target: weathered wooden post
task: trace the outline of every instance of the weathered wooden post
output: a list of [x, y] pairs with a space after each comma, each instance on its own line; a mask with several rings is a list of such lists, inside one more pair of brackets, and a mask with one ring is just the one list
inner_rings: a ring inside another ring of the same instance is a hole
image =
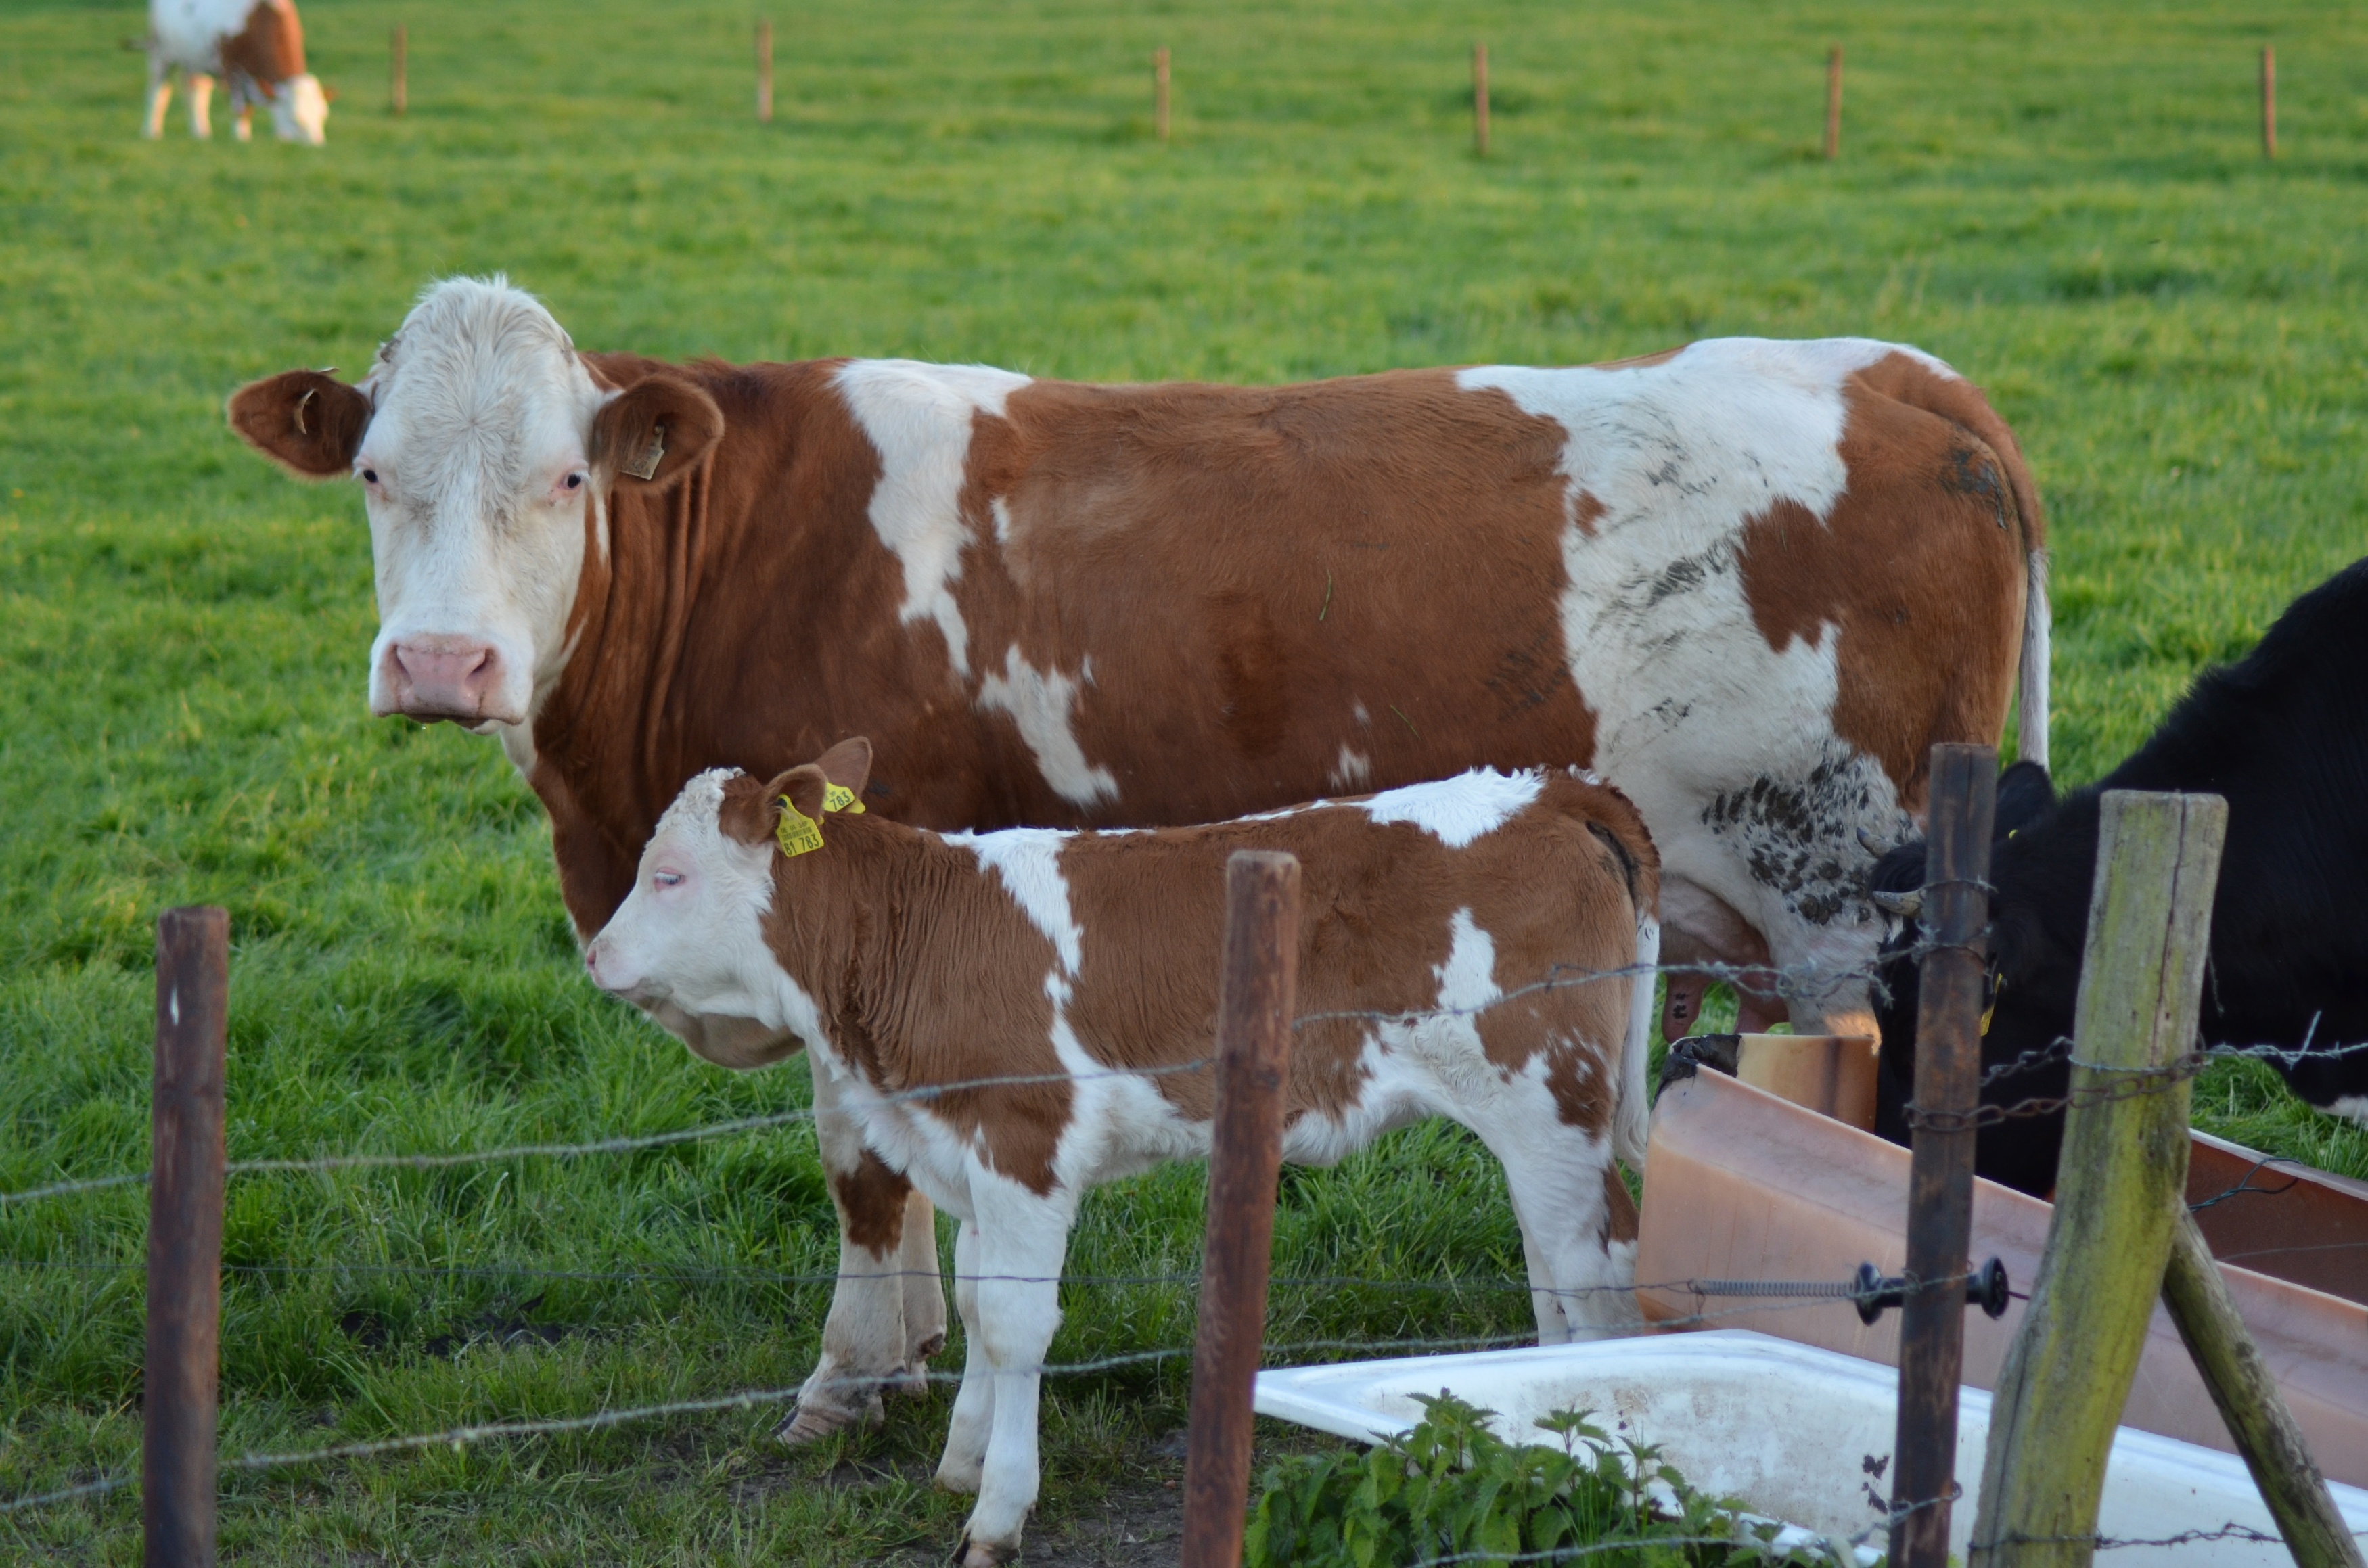
[[770, 123], [773, 118], [774, 57], [772, 25], [768, 18], [761, 18], [756, 23], [755, 54], [757, 75], [757, 117], [760, 123]]
[[1840, 143], [1843, 85], [1843, 47], [1837, 44], [1830, 49], [1827, 68], [1824, 156], [1827, 161], [1838, 160]]
[[1486, 43], [1475, 41], [1473, 50], [1473, 83], [1475, 147], [1477, 154], [1484, 157], [1489, 153], [1490, 123], [1487, 51]]
[[228, 924], [226, 911], [210, 906], [170, 909], [159, 916], [156, 955], [157, 1000], [152, 1105], [152, 1167], [143, 1400], [143, 1516], [145, 1568], [210, 1568], [215, 1560], [216, 1410], [220, 1309], [220, 1261], [225, 1175], [224, 1085], [226, 1046]]
[[1155, 128], [1156, 140], [1165, 145], [1170, 140], [1170, 54], [1167, 46], [1161, 46], [1155, 51]]
[[1912, 1096], [1919, 1117], [1914, 1131], [1905, 1268], [1911, 1284], [1903, 1303], [1889, 1561], [1897, 1568], [1945, 1568], [1952, 1515], [1948, 1495], [1953, 1483], [1971, 1230], [1975, 1132], [1970, 1120], [1978, 1100], [1988, 899], [1986, 888], [1995, 816], [1997, 756], [1991, 746], [1939, 744], [1931, 749], [1928, 849], [1920, 926], [1932, 949], [1919, 963], [1919, 1006]]
[[2090, 1563], [2108, 1454], [2134, 1376], [2184, 1199], [2190, 1083], [2176, 1065], [2193, 1045], [2227, 805], [2217, 796], [2107, 792], [2076, 1014], [2072, 1085], [2048, 1244], [2024, 1318], [1994, 1389], [1991, 1425], [1969, 1562], [1975, 1568], [2065, 1568]]
[[1201, 1298], [1190, 1406], [1181, 1562], [1185, 1568], [1239, 1568], [1251, 1453], [1254, 1379], [1261, 1353], [1296, 973], [1301, 870], [1293, 856], [1272, 852], [1239, 851], [1229, 861], [1217, 1039], [1216, 1098]]
[[2277, 154], [2276, 102], [2276, 73], [2274, 47], [2265, 46], [2261, 49], [2260, 75], [2262, 153], [2265, 159], [2273, 160]]
[[391, 39], [390, 71], [390, 100], [392, 115], [401, 118], [407, 110], [407, 27], [399, 22], [393, 28]]
[[2163, 1296], [2175, 1324], [2299, 1568], [2362, 1568], [2359, 1544], [2335, 1505], [2283, 1399], [2233, 1303], [2200, 1228], [2183, 1206], [2176, 1214]]

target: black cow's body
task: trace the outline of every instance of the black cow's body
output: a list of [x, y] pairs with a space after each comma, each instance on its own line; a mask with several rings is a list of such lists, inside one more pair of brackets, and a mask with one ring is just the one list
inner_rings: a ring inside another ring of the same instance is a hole
[[[2044, 771], [2022, 763], [2002, 776], [1991, 880], [1995, 1010], [1982, 1046], [1986, 1070], [2071, 1036], [2100, 828], [2101, 794], [2108, 790], [2219, 793], [2229, 801], [2229, 828], [2216, 894], [2202, 1019], [2206, 1042], [2313, 1048], [2301, 1062], [2277, 1064], [2295, 1091], [2315, 1107], [2368, 1118], [2368, 1051], [2335, 1055], [2334, 1047], [2368, 1041], [2368, 562], [2358, 562], [2294, 603], [2245, 660], [2204, 674], [2148, 743], [2097, 783], [2055, 801]], [[1896, 956], [1885, 961], [1878, 1131], [1906, 1142], [1904, 1107], [1912, 1087], [1917, 997], [1914, 965]], [[2010, 1120], [1980, 1131], [1976, 1168], [1983, 1176], [2042, 1195], [2053, 1187], [2062, 1130], [2061, 1116]], [[1989, 1083], [1982, 1101], [1999, 1105], [2065, 1092], [2070, 1070], [2060, 1059]], [[1875, 869], [1874, 888], [1903, 892], [1922, 883], [1925, 848], [1920, 841], [1894, 849]], [[1885, 950], [1895, 955], [1918, 935], [1912, 923]]]

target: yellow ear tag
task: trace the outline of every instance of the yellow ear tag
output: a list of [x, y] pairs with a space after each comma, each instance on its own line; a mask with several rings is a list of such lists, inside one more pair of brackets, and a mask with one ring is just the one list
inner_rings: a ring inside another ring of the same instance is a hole
[[784, 855], [791, 858], [824, 847], [824, 840], [818, 824], [801, 813], [789, 797], [780, 797], [782, 810], [777, 827], [777, 839]]
[[848, 812], [854, 814], [863, 814], [864, 807], [852, 790], [842, 785], [831, 783], [826, 785], [824, 806], [825, 812]]

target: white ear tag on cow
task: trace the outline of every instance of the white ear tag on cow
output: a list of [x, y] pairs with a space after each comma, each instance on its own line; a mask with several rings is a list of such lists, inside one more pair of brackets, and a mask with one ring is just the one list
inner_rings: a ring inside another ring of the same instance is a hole
[[863, 814], [864, 807], [850, 789], [836, 783], [826, 784], [824, 806], [826, 812], [849, 812], [853, 814]]
[[649, 444], [637, 460], [622, 465], [622, 472], [640, 480], [646, 481], [653, 479], [666, 452], [665, 426], [661, 425], [654, 428]]
[[776, 836], [783, 854], [791, 858], [822, 848], [824, 842], [819, 824], [803, 814], [787, 795], [780, 798], [782, 811], [777, 825]]

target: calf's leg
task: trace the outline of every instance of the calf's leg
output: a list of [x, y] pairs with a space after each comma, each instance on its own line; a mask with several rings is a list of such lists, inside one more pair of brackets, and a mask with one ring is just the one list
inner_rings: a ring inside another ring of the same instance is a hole
[[215, 80], [207, 74], [192, 71], [186, 74], [185, 84], [189, 100], [192, 134], [199, 139], [211, 139], [210, 106]]
[[944, 1349], [947, 1318], [945, 1291], [939, 1276], [935, 1210], [928, 1197], [915, 1187], [907, 1193], [900, 1258], [906, 1357], [905, 1372], [891, 1387], [912, 1397], [925, 1397], [928, 1392], [928, 1361]]
[[[926, 1373], [926, 1356], [943, 1343], [944, 1309], [936, 1270], [933, 1211], [903, 1176], [863, 1146], [860, 1123], [841, 1106], [836, 1083], [818, 1064], [813, 1079], [817, 1141], [841, 1231], [839, 1278], [825, 1325], [821, 1360], [802, 1389], [797, 1407], [775, 1436], [789, 1445], [813, 1441], [855, 1424], [871, 1424], [882, 1418], [882, 1390]], [[907, 1301], [934, 1294], [936, 1310], [916, 1325], [907, 1320]], [[925, 1255], [927, 1279], [907, 1280], [907, 1257]], [[924, 1233], [907, 1244], [907, 1232], [916, 1228]]]
[[947, 1444], [935, 1477], [938, 1484], [955, 1493], [973, 1494], [979, 1491], [991, 1429], [996, 1393], [994, 1374], [986, 1352], [986, 1339], [980, 1324], [977, 1278], [981, 1270], [978, 1228], [973, 1221], [962, 1221], [955, 1245], [955, 1303], [965, 1327], [966, 1366], [952, 1411]]
[[957, 1560], [963, 1568], [996, 1568], [1018, 1556], [1025, 1519], [1037, 1498], [1040, 1478], [1038, 1440], [1041, 1369], [1060, 1319], [1058, 1286], [1073, 1206], [1058, 1187], [1044, 1199], [1000, 1176], [974, 1171], [970, 1183], [980, 1231], [976, 1335], [985, 1351], [994, 1387], [989, 1433], [978, 1494]]
[[1542, 1345], [1629, 1332], [1643, 1321], [1634, 1295], [1636, 1213], [1612, 1157], [1609, 1135], [1593, 1135], [1562, 1122], [1543, 1086], [1518, 1082], [1519, 1087], [1532, 1090], [1494, 1114], [1466, 1121], [1501, 1160], [1524, 1239]]

